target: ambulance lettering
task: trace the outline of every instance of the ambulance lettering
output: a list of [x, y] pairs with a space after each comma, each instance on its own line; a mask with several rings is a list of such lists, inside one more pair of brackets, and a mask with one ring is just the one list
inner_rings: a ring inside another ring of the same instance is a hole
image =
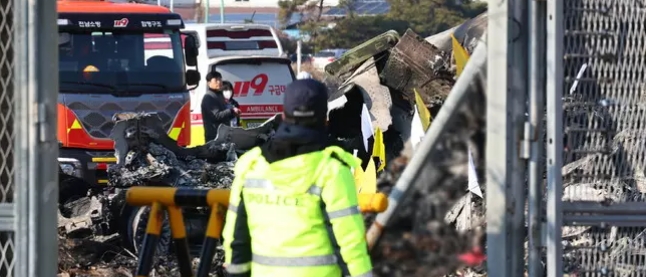
[[245, 106], [244, 112], [251, 113], [277, 113], [282, 112], [280, 105], [248, 105], [250, 106]]
[[234, 83], [234, 97], [248, 97], [251, 90], [254, 96], [260, 96], [264, 94], [266, 89], [268, 89], [269, 93], [274, 96], [279, 96], [285, 92], [285, 85], [268, 85], [269, 81], [267, 74], [262, 73], [257, 75], [249, 81], [238, 81]]

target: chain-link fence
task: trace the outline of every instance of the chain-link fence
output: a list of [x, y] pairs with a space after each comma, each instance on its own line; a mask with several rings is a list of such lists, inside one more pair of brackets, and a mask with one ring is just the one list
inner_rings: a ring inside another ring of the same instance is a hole
[[562, 159], [562, 203], [556, 203], [562, 214], [562, 238], [554, 238], [554, 245], [564, 245], [562, 273], [580, 276], [646, 276], [646, 203], [646, 167], [646, 95], [644, 91], [646, 84], [643, 69], [646, 65], [644, 42], [646, 35], [646, 15], [643, 2], [635, 1], [591, 0], [571, 0], [562, 2], [562, 26], [556, 26], [562, 34], [562, 55], [556, 55], [554, 59], [563, 59], [563, 75], [554, 77], [562, 83], [563, 115], [562, 119], [563, 129], [563, 142]]
[[57, 39], [56, 8], [56, 1], [39, 0], [35, 1], [0, 0], [0, 276], [56, 276], [57, 239], [56, 235], [57, 169], [56, 157], [57, 153], [56, 133], [53, 129], [49, 130], [42, 126], [56, 126], [57, 68], [57, 51], [54, 46]]
[[13, 74], [14, 58], [12, 33], [14, 32], [13, 23], [13, 8], [12, 1], [2, 1], [0, 4], [0, 52], [2, 55], [0, 58], [0, 68], [1, 74], [0, 85], [2, 92], [0, 95], [0, 185], [0, 203], [13, 203], [13, 142], [14, 138], [13, 125], [14, 121], [13, 112], [14, 101], [13, 92]]
[[[523, 71], [523, 62], [512, 64], [517, 55], [509, 55], [517, 43], [527, 38], [517, 31], [546, 23], [544, 38], [534, 37], [534, 28], [529, 33], [531, 47], [528, 70], [530, 118], [519, 131], [507, 126], [507, 147], [510, 143], [509, 132], [524, 137], [518, 145], [522, 156], [528, 157], [530, 162], [538, 159], [530, 145], [536, 138], [536, 115], [530, 111], [542, 111], [541, 103], [537, 105], [536, 92], [544, 92], [537, 84], [545, 79], [546, 117], [546, 175], [535, 169], [530, 171], [531, 179], [545, 180], [546, 186], [541, 190], [542, 182], [530, 181], [528, 229], [529, 277], [543, 276], [541, 261], [546, 261], [546, 276], [646, 276], [646, 144], [646, 78], [643, 70], [646, 66], [644, 42], [646, 35], [646, 5], [640, 1], [592, 0], [547, 1], [544, 7], [532, 2], [528, 21], [517, 13], [526, 8], [517, 1], [490, 1], [488, 31], [498, 39], [499, 44], [490, 41], [488, 46], [494, 53], [507, 53], [507, 70], [492, 71], [488, 78], [490, 84], [505, 84], [515, 71]], [[502, 182], [489, 175], [487, 179], [488, 243], [488, 271], [498, 276], [522, 276], [520, 272], [503, 268], [513, 261], [513, 257], [519, 256], [518, 243], [511, 234], [518, 222], [515, 202], [522, 198], [511, 195], [514, 186], [508, 186], [496, 191], [492, 186], [509, 182], [510, 176]], [[488, 143], [503, 140], [503, 133], [496, 137], [492, 128], [501, 128], [504, 117], [514, 113], [500, 114], [498, 120], [492, 120], [497, 113], [492, 108], [500, 109], [519, 99], [518, 95], [507, 95], [506, 101], [490, 98], [496, 92], [513, 89], [514, 80], [505, 87], [488, 86], [488, 122], [498, 122], [488, 126]], [[515, 162], [515, 154], [499, 160], [487, 155], [487, 170], [502, 172]], [[536, 41], [545, 43], [545, 64], [537, 67]], [[502, 69], [504, 65], [495, 66], [493, 62], [502, 63], [489, 56], [489, 66]], [[501, 35], [504, 31], [518, 36], [505, 39]], [[543, 78], [537, 77], [536, 71], [543, 70], [548, 74]], [[547, 199], [546, 214], [539, 206]], [[507, 238], [494, 233], [501, 230], [507, 232]], [[544, 14], [535, 14], [540, 6]], [[488, 215], [495, 206], [499, 211]], [[506, 214], [501, 222], [500, 213]], [[491, 101], [501, 101], [497, 106]], [[517, 234], [526, 231], [516, 229]]]
[[14, 189], [13, 143], [15, 134], [13, 126], [14, 120], [13, 112], [14, 102], [14, 56], [13, 49], [14, 15], [13, 1], [0, 1], [0, 214], [2, 222], [0, 232], [0, 276], [14, 276], [14, 239], [12, 221], [13, 223], [13, 187]]

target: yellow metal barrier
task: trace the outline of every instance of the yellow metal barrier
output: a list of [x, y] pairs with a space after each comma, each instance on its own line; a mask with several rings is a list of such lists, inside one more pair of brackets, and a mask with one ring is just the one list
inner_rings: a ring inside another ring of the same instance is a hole
[[[200, 256], [200, 262], [196, 277], [207, 277], [211, 268], [211, 264], [215, 255], [216, 246], [221, 236], [226, 209], [229, 201], [230, 190], [222, 189], [211, 189], [207, 190], [199, 189], [159, 187], [134, 187], [127, 190], [126, 201], [132, 206], [152, 206], [142, 246], [139, 255], [139, 260], [136, 272], [137, 277], [148, 276], [152, 268], [154, 252], [160, 236], [163, 220], [164, 206], [168, 214], [173, 240], [176, 246], [176, 253], [181, 277], [193, 277], [191, 262], [183, 217], [180, 207], [210, 207], [211, 211]], [[377, 213], [385, 211], [388, 205], [388, 200], [386, 195], [382, 193], [358, 193], [359, 208], [362, 213]]]

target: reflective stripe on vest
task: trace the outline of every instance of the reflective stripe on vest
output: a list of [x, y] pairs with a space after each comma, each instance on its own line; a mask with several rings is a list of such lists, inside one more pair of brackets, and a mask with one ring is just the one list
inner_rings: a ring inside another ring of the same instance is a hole
[[356, 205], [355, 207], [351, 207], [335, 211], [329, 212], [327, 212], [328, 219], [332, 219], [359, 214], [360, 212], [358, 207]]
[[230, 264], [225, 267], [226, 271], [231, 274], [239, 274], [243, 273], [248, 272], [251, 270], [251, 264], [249, 261], [248, 263], [236, 264]]
[[[268, 180], [260, 179], [246, 179], [245, 181], [244, 188], [257, 189], [276, 190], [275, 186], [269, 181]], [[322, 189], [315, 185], [310, 186], [310, 187], [307, 192], [314, 195], [319, 196], [321, 195]]]
[[232, 204], [228, 204], [228, 210], [234, 213], [237, 213], [238, 207], [238, 206]]
[[328, 255], [319, 256], [299, 257], [277, 257], [265, 256], [256, 254], [252, 254], [252, 262], [263, 265], [270, 266], [294, 267], [307, 266], [318, 266], [333, 265], [337, 265], [337, 258], [334, 254]]
[[270, 181], [262, 179], [246, 179], [245, 181], [244, 188], [262, 189], [271, 190], [275, 190], [274, 186]]

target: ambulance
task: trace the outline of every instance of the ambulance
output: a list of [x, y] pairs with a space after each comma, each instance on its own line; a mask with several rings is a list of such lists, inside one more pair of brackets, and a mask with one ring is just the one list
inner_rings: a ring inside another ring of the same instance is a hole
[[[234, 86], [234, 98], [241, 106], [242, 128], [253, 128], [277, 113], [282, 112], [282, 94], [286, 85], [293, 81], [295, 77], [291, 67], [291, 61], [287, 58], [275, 29], [268, 25], [258, 24], [187, 24], [182, 33], [190, 34], [198, 39], [198, 70], [204, 76], [213, 69], [223, 74], [223, 80], [231, 82]], [[208, 88], [206, 80], [202, 78], [197, 89], [191, 91], [191, 146], [204, 144], [204, 134], [201, 111], [201, 101]]]
[[[225, 56], [211, 60], [205, 71], [216, 71], [222, 74], [223, 80], [231, 82], [234, 90], [233, 97], [240, 105], [241, 113], [241, 128], [255, 128], [278, 113], [282, 113], [283, 109], [282, 104], [286, 86], [296, 79], [291, 66], [291, 60], [282, 57], [236, 56]], [[199, 103], [191, 112], [191, 146], [204, 145], [204, 131], [201, 111]], [[191, 95], [191, 102], [201, 103], [201, 97]]]

